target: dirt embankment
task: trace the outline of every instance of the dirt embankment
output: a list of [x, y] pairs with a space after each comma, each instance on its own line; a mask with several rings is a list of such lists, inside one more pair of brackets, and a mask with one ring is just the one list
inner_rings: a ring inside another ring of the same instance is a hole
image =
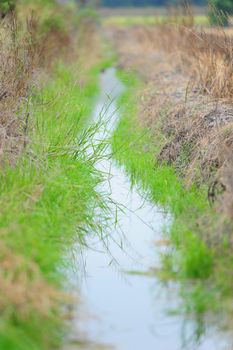
[[159, 151], [155, 156], [155, 162], [171, 164], [177, 169], [177, 174], [183, 178], [187, 187], [194, 183], [207, 185], [207, 195], [211, 205], [215, 205], [225, 218], [233, 219], [233, 180], [232, 176], [233, 164], [233, 112], [232, 99], [233, 95], [232, 70], [232, 37], [223, 32], [215, 33], [200, 33], [187, 28], [172, 26], [154, 27], [136, 26], [132, 28], [111, 27], [109, 33], [119, 55], [119, 66], [131, 70], [135, 70], [145, 82], [145, 87], [140, 93], [139, 104], [140, 112], [138, 116], [138, 121], [153, 130]]

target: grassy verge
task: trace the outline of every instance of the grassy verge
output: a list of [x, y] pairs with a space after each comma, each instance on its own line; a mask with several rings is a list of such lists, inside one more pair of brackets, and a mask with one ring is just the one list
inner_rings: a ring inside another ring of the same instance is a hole
[[170, 241], [167, 251], [161, 258], [163, 267], [158, 275], [164, 280], [171, 279], [179, 282], [181, 295], [183, 302], [178, 311], [185, 313], [186, 317], [191, 317], [197, 322], [196, 329], [196, 334], [199, 338], [204, 330], [204, 316], [207, 311], [214, 311], [216, 315], [220, 312], [226, 316], [225, 310], [229, 315], [229, 299], [231, 295], [231, 285], [232, 281], [226, 267], [233, 263], [229, 249], [229, 243], [225, 240], [219, 245], [215, 245], [212, 235], [216, 230], [218, 219], [216, 212], [209, 204], [207, 198], [207, 188], [193, 185], [187, 189], [173, 167], [157, 163], [156, 156], [160, 150], [162, 133], [154, 135], [152, 130], [141, 125], [137, 118], [138, 110], [137, 102], [138, 92], [142, 87], [134, 76], [120, 72], [119, 76], [129, 88], [119, 100], [122, 116], [112, 140], [113, 153], [117, 161], [124, 166], [133, 183], [138, 185], [148, 192], [149, 199], [171, 212], [173, 219], [170, 227], [164, 233]]
[[[122, 25], [126, 26], [141, 25], [160, 25], [164, 23], [171, 22], [172, 24], [172, 19], [171, 19], [167, 16], [129, 16], [125, 15], [127, 16], [110, 16], [103, 19], [103, 24], [110, 25]], [[194, 24], [197, 26], [209, 26], [209, 22], [207, 16], [201, 15], [194, 17]], [[177, 23], [177, 19], [174, 19], [174, 23]]]
[[74, 68], [58, 64], [55, 69], [53, 76], [42, 90], [36, 92], [29, 104], [32, 130], [29, 129], [30, 147], [26, 148], [13, 167], [7, 166], [1, 171], [0, 192], [1, 213], [0, 217], [1, 249], [0, 256], [1, 278], [0, 295], [1, 318], [0, 325], [0, 349], [31, 350], [51, 349], [56, 347], [62, 339], [62, 321], [60, 304], [64, 305], [66, 298], [62, 292], [66, 284], [63, 272], [67, 265], [66, 249], [73, 243], [78, 241], [81, 245], [89, 228], [94, 229], [94, 220], [93, 213], [96, 207], [103, 204], [100, 196], [96, 191], [96, 185], [101, 181], [101, 177], [96, 171], [94, 165], [95, 157], [88, 158], [83, 151], [88, 137], [88, 131], [85, 138], [81, 137], [83, 129], [91, 110], [97, 90], [97, 74], [100, 67], [90, 69], [86, 78], [86, 84], [82, 87], [76, 82], [77, 74]]

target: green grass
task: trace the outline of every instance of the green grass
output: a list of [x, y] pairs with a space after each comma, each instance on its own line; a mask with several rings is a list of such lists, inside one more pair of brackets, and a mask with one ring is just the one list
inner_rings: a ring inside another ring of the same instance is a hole
[[[84, 149], [88, 143], [90, 135], [87, 123], [98, 91], [97, 78], [100, 66], [93, 68], [90, 72], [85, 86], [81, 87], [75, 82], [77, 77], [75, 71], [78, 67], [66, 67], [62, 64], [58, 64], [51, 79], [41, 91], [35, 91], [35, 95], [30, 102], [30, 143], [14, 167], [9, 166], [1, 170], [0, 179], [0, 198], [1, 212], [0, 217], [1, 235], [0, 274], [1, 282], [0, 293], [1, 297], [0, 342], [0, 348], [10, 350], [32, 350], [53, 349], [61, 342], [63, 335], [63, 323], [58, 302], [53, 308], [48, 304], [54, 300], [47, 290], [48, 286], [57, 290], [63, 290], [67, 283], [63, 272], [71, 262], [67, 261], [66, 250], [76, 242], [84, 244], [86, 234], [90, 231], [98, 235], [94, 217], [95, 208], [101, 207], [103, 211], [105, 207], [104, 200], [96, 190], [96, 186], [102, 181], [102, 177], [95, 169], [95, 160], [99, 155], [85, 156]], [[8, 270], [6, 263], [8, 258], [13, 261]], [[21, 296], [16, 293], [20, 287], [25, 298]], [[34, 291], [34, 296], [26, 295], [29, 290]], [[7, 292], [7, 288], [11, 288], [9, 295], [1, 295]], [[39, 303], [39, 310], [36, 301], [44, 298]], [[82, 134], [86, 127], [85, 138]], [[40, 288], [35, 288], [40, 281]]]
[[200, 329], [200, 324], [203, 320], [205, 312], [228, 312], [228, 302], [231, 297], [231, 286], [232, 280], [229, 276], [226, 266], [232, 266], [232, 260], [228, 241], [225, 242], [225, 248], [220, 243], [221, 249], [212, 242], [210, 238], [216, 230], [216, 226], [219, 218], [214, 209], [210, 207], [207, 198], [207, 189], [203, 187], [198, 187], [194, 184], [187, 189], [184, 185], [182, 180], [172, 167], [165, 164], [159, 164], [156, 160], [162, 135], [153, 136], [150, 129], [139, 125], [137, 117], [138, 112], [137, 105], [137, 93], [142, 88], [140, 83], [134, 76], [120, 72], [119, 77], [129, 88], [118, 101], [122, 117], [116, 129], [112, 139], [113, 154], [118, 163], [124, 166], [126, 172], [131, 179], [132, 183], [148, 194], [148, 199], [170, 212], [172, 216], [172, 221], [170, 227], [164, 230], [164, 235], [170, 240], [171, 245], [165, 254], [160, 257], [163, 267], [158, 276], [165, 280], [170, 279], [178, 281], [183, 302], [178, 311], [184, 313], [190, 317], [194, 318], [197, 323], [196, 327], [197, 337], [201, 336], [203, 330]]
[[[113, 25], [120, 25], [129, 26], [142, 24], [147, 25], [157, 25], [167, 23], [172, 23], [172, 19], [168, 19], [168, 17], [166, 16], [134, 16], [129, 16], [125, 15], [127, 16], [110, 16], [103, 19], [102, 18], [102, 23], [108, 25], [108, 24]], [[208, 26], [209, 22], [208, 17], [203, 15], [198, 15], [200, 16], [195, 16], [194, 21], [195, 25], [200, 26]], [[176, 22], [177, 24], [177, 18], [176, 20], [175, 24]]]
[[[182, 249], [179, 259], [179, 273], [192, 278], [199, 277], [208, 277], [212, 267], [212, 260], [207, 247], [203, 241], [201, 241], [195, 233], [192, 226], [192, 218], [194, 219], [203, 213], [210, 209], [206, 196], [206, 191], [199, 189], [194, 185], [187, 190], [183, 185], [181, 180], [177, 176], [174, 169], [169, 166], [156, 164], [156, 155], [158, 151], [158, 147], [154, 142], [152, 134], [149, 129], [138, 126], [136, 121], [137, 109], [134, 99], [132, 96], [132, 90], [128, 90], [119, 101], [119, 105], [124, 105], [123, 116], [114, 135], [113, 142], [112, 141], [114, 155], [119, 162], [123, 164], [133, 183], [139, 183], [149, 194], [150, 199], [173, 213], [174, 218], [170, 234], [174, 243]], [[135, 84], [131, 78], [130, 87]], [[186, 257], [186, 247], [189, 253]]]

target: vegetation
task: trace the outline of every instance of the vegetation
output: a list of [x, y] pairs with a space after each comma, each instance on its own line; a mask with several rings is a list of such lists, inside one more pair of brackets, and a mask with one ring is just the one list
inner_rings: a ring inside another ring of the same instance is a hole
[[[100, 71], [110, 63], [104, 60], [95, 15], [89, 8], [76, 11], [75, 4], [61, 5], [52, 0], [24, 1], [0, 1], [0, 55], [2, 64], [0, 68], [0, 204], [2, 209], [0, 216], [0, 308], [1, 312], [0, 333], [0, 348], [12, 350], [34, 350], [53, 349], [60, 346], [64, 338], [66, 311], [72, 302], [67, 289], [64, 271], [72, 264], [66, 256], [74, 241], [81, 250], [91, 232], [102, 237], [102, 227], [109, 224], [108, 199], [96, 189], [103, 180], [103, 175], [96, 170], [95, 166], [107, 144], [103, 140], [96, 144], [93, 139], [99, 127], [88, 123], [98, 89], [97, 79]], [[225, 31], [203, 33], [193, 28], [195, 20], [184, 13], [169, 24], [160, 19], [117, 18], [106, 20], [105, 26], [117, 49], [121, 67], [135, 72], [126, 78], [121, 72], [121, 77], [128, 85], [128, 90], [119, 101], [123, 116], [112, 140], [114, 155], [118, 162], [124, 165], [134, 184], [143, 189], [153, 201], [172, 213], [173, 222], [166, 234], [171, 244], [166, 255], [162, 256], [164, 270], [159, 272], [164, 280], [171, 278], [181, 281], [181, 293], [187, 301], [185, 311], [201, 315], [214, 304], [217, 311], [228, 308], [233, 281], [231, 276], [232, 254], [231, 242], [233, 197], [232, 170], [232, 146], [233, 142], [232, 113], [232, 39]], [[220, 11], [230, 13], [229, 5], [215, 2]], [[117, 5], [152, 5], [143, 1], [122, 3]], [[198, 17], [198, 24], [206, 23], [204, 18]], [[112, 6], [113, 2], [105, 0], [104, 5]], [[87, 1], [80, 1], [83, 8]], [[143, 24], [157, 24], [148, 27]]]
[[[145, 25], [160, 25], [168, 22], [169, 21], [174, 21], [176, 24], [177, 18], [172, 18], [168, 16], [140, 16], [132, 15], [130, 16], [109, 16], [103, 19], [102, 21], [104, 25], [114, 25], [133, 26], [138, 24], [140, 25], [144, 24]], [[209, 21], [208, 17], [203, 15], [203, 16], [199, 15], [201, 16], [195, 16], [194, 20], [194, 24], [198, 26], [209, 26]], [[178, 20], [182, 21], [182, 17]]]
[[[32, 155], [24, 154], [17, 160], [13, 168], [6, 166], [1, 174], [1, 224], [3, 236], [1, 242], [1, 295], [5, 296], [1, 305], [1, 312], [0, 344], [2, 349], [49, 349], [56, 346], [61, 337], [57, 327], [63, 322], [59, 310], [59, 303], [69, 301], [60, 291], [64, 288], [65, 275], [60, 272], [67, 265], [66, 261], [65, 250], [74, 240], [84, 245], [84, 235], [89, 225], [93, 224], [93, 212], [100, 199], [94, 189], [101, 179], [96, 172], [92, 161], [85, 158], [79, 151], [81, 145], [75, 139], [82, 130], [84, 122], [90, 111], [90, 98], [94, 96], [93, 82], [87, 85], [84, 90], [75, 85], [73, 71], [68, 69], [61, 65], [55, 71], [56, 76], [32, 101], [33, 117], [36, 127], [33, 131], [31, 149]], [[51, 104], [47, 109], [43, 105]]]
[[216, 0], [211, 0], [211, 4], [217, 9], [220, 11], [222, 11], [226, 13], [231, 14], [233, 13], [233, 1], [231, 0], [222, 0], [224, 1]]
[[[211, 312], [213, 317], [217, 318], [219, 323], [224, 324], [228, 316], [228, 302], [231, 297], [231, 283], [228, 278], [225, 284], [223, 276], [226, 265], [230, 263], [230, 254], [227, 241], [222, 241], [220, 254], [218, 246], [211, 245], [209, 235], [214, 230], [219, 218], [214, 209], [210, 207], [206, 195], [206, 186], [199, 187], [194, 184], [187, 189], [173, 167], [166, 164], [162, 164], [154, 161], [159, 156], [161, 135], [156, 133], [157, 143], [153, 130], [142, 125], [138, 124], [137, 116], [139, 112], [137, 103], [138, 99], [137, 93], [144, 87], [131, 74], [120, 72], [120, 76], [127, 85], [129, 90], [119, 100], [122, 117], [112, 139], [113, 154], [118, 163], [124, 167], [134, 186], [145, 195], [146, 192], [148, 200], [154, 202], [172, 214], [172, 225], [164, 229], [164, 234], [169, 243], [165, 253], [161, 257], [162, 266], [160, 270], [156, 269], [156, 275], [165, 283], [170, 280], [179, 282], [179, 291], [183, 301], [173, 312], [183, 314], [185, 318], [192, 317], [196, 325], [194, 341], [199, 341], [205, 330], [205, 314]], [[225, 249], [226, 259], [222, 259], [222, 249]], [[210, 225], [207, 230], [206, 221]], [[220, 322], [219, 314], [222, 318]]]
[[[105, 208], [104, 199], [96, 190], [96, 186], [102, 181], [102, 176], [95, 169], [95, 161], [100, 155], [101, 146], [90, 155], [84, 152], [91, 139], [94, 126], [90, 129], [87, 124], [98, 88], [97, 77], [101, 68], [98, 41], [89, 21], [87, 28], [85, 22], [75, 17], [69, 9], [50, 3], [43, 5], [39, 2], [17, 4], [17, 17], [12, 13], [7, 14], [1, 24], [1, 68], [0, 117], [1, 143], [0, 201], [1, 205], [0, 224], [1, 243], [0, 256], [1, 278], [0, 297], [1, 301], [0, 348], [12, 350], [37, 350], [57, 348], [63, 339], [66, 314], [65, 306], [71, 303], [71, 298], [64, 292], [68, 290], [64, 271], [73, 263], [68, 261], [67, 249], [75, 241], [81, 249], [88, 232], [98, 233], [101, 222], [95, 223], [94, 212], [99, 205], [104, 213]], [[87, 60], [87, 50], [92, 49], [92, 56]], [[38, 19], [31, 15], [31, 11], [36, 9]], [[84, 46], [88, 37], [89, 47]]]
[[[184, 311], [187, 317], [193, 317], [197, 322], [197, 334], [201, 335], [201, 328], [205, 323], [205, 313], [214, 311], [219, 323], [229, 324], [232, 314], [230, 309], [232, 284], [231, 272], [232, 264], [231, 240], [232, 234], [232, 187], [231, 183], [232, 165], [232, 119], [225, 117], [230, 114], [232, 99], [231, 54], [226, 51], [231, 49], [231, 34], [221, 30], [212, 30], [205, 33], [183, 25], [166, 24], [158, 27], [139, 26], [130, 28], [115, 28], [115, 43], [119, 58], [119, 64], [126, 72], [133, 72], [133, 78], [127, 73], [124, 79], [128, 86], [128, 91], [121, 99], [122, 117], [112, 140], [114, 156], [120, 164], [124, 165], [134, 184], [148, 193], [149, 198], [172, 212], [173, 216], [172, 226], [165, 233], [170, 245], [162, 259], [164, 269], [158, 273], [162, 279], [179, 281], [181, 294], [185, 302], [178, 311]], [[135, 73], [139, 79], [139, 83], [134, 80]]]
[[[138, 108], [135, 102], [135, 89], [139, 88], [139, 83], [135, 83], [135, 78], [127, 74], [121, 73], [121, 78], [131, 88], [120, 98], [119, 103], [121, 106], [122, 119], [120, 121], [112, 140], [113, 151], [114, 155], [119, 162], [124, 165], [127, 172], [131, 178], [132, 183], [136, 184], [143, 188], [148, 194], [150, 200], [159, 204], [173, 213], [175, 218], [173, 222], [171, 231], [167, 232], [169, 238], [176, 241], [177, 245], [182, 245], [182, 252], [178, 250], [174, 254], [178, 254], [175, 259], [176, 263], [172, 265], [174, 270], [185, 278], [204, 278], [209, 276], [212, 268], [212, 258], [210, 252], [203, 242], [199, 241], [198, 236], [192, 231], [195, 227], [195, 218], [200, 217], [209, 210], [212, 211], [205, 196], [205, 188], [199, 189], [194, 185], [188, 190], [182, 185], [182, 181], [177, 177], [173, 167], [165, 165], [159, 165], [155, 166], [154, 160], [159, 151], [159, 142], [157, 145], [153, 139], [153, 134], [149, 128], [144, 128], [140, 125], [135, 129]], [[194, 221], [189, 220], [193, 217]], [[189, 255], [195, 252], [193, 256]]]
[[[159, 6], [176, 5], [182, 3], [182, 0], [169, 0], [171, 1], [163, 0], [125, 0], [127, 1], [119, 0], [102, 0], [103, 7], [104, 6], [114, 7], [123, 6], [142, 6], [140, 7], [147, 6]], [[207, 1], [205, 0], [193, 0], [191, 3], [194, 5], [206, 5]]]
[[229, 23], [230, 17], [233, 13], [233, 1], [231, 0], [222, 0], [224, 1], [218, 0], [212, 0], [208, 3], [210, 4], [210, 8], [209, 13], [210, 23], [213, 25], [227, 26]]

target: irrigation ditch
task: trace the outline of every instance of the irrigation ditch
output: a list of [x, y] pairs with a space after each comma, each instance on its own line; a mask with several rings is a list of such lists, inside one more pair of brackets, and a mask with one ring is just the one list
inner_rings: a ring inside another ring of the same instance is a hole
[[102, 125], [94, 138], [94, 145], [105, 140], [107, 145], [105, 152], [97, 165], [97, 169], [106, 176], [107, 180], [101, 183], [99, 191], [111, 199], [112, 211], [116, 213], [112, 224], [106, 227], [102, 239], [91, 236], [87, 239], [87, 247], [82, 254], [82, 258], [85, 263], [85, 273], [79, 282], [78, 287], [81, 291], [82, 301], [74, 311], [74, 318], [72, 324], [72, 330], [69, 336], [69, 344], [77, 344], [84, 349], [105, 349], [136, 350], [157, 348], [161, 350], [174, 349], [198, 349], [202, 350], [225, 349], [229, 343], [229, 339], [226, 334], [222, 336], [211, 321], [207, 319], [203, 322], [203, 318], [198, 319], [190, 315], [179, 313], [183, 301], [179, 293], [179, 281], [173, 280], [164, 282], [160, 275], [162, 258], [170, 248], [170, 244], [165, 236], [165, 232], [169, 231], [173, 217], [172, 213], [160, 205], [155, 203], [151, 197], [150, 191], [144, 187], [127, 172], [122, 163], [117, 162], [114, 157], [115, 153], [123, 151], [113, 146], [114, 153], [109, 143], [117, 129], [121, 118], [121, 110], [118, 104], [122, 102], [121, 96], [127, 93], [127, 88], [118, 77], [117, 69], [108, 67], [100, 76], [100, 93], [93, 114], [93, 122]]

